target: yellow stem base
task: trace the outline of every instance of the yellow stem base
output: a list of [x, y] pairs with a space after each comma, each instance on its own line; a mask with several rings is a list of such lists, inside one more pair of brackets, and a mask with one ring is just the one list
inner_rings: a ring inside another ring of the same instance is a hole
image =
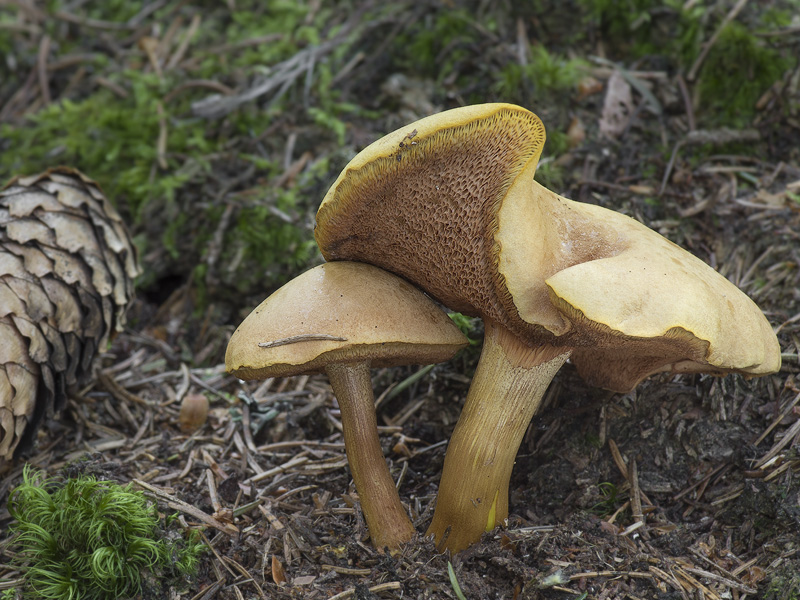
[[569, 350], [552, 348], [530, 349], [521, 344], [508, 332], [487, 321], [484, 345], [479, 363], [462, 412], [448, 446], [433, 519], [426, 535], [433, 535], [437, 550], [457, 552], [477, 541], [483, 533], [504, 522], [508, 515], [508, 488], [515, 457], [526, 430], [552, 378], [569, 356]]

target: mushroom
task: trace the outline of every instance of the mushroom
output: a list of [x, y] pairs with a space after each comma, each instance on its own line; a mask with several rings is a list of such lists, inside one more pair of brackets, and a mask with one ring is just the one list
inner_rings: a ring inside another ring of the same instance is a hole
[[448, 360], [460, 349], [467, 345], [467, 340], [455, 325], [434, 302], [406, 281], [371, 265], [348, 262], [322, 264], [302, 274], [279, 289], [253, 310], [232, 335], [226, 351], [226, 369], [237, 377], [250, 380], [323, 372], [327, 373], [340, 407], [345, 447], [352, 475], [373, 544], [381, 551], [384, 547], [394, 550], [414, 536], [415, 530], [403, 507], [380, 447], [369, 368], [376, 367], [434, 363]]
[[413, 282], [449, 307], [485, 320], [484, 346], [465, 404], [448, 447], [433, 520], [428, 530], [440, 550], [460, 551], [507, 518], [508, 485], [517, 449], [552, 377], [569, 357], [589, 383], [624, 393], [648, 375], [661, 371], [761, 375], [776, 371], [781, 364], [778, 342], [761, 310], [742, 292], [705, 263], [633, 219], [607, 209], [568, 200], [535, 183], [533, 177], [544, 140], [544, 128], [535, 114], [509, 104], [489, 104], [451, 110], [420, 120], [373, 143], [356, 156], [332, 186], [318, 211], [315, 235], [326, 260], [356, 260], [376, 264]]

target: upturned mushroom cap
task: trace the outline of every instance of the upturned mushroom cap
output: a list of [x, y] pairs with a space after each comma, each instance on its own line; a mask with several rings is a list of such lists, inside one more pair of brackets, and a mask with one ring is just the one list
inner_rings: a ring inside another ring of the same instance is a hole
[[532, 172], [509, 192], [499, 210], [497, 241], [500, 249], [498, 266], [521, 319], [527, 322], [540, 324], [558, 337], [558, 343], [575, 347], [571, 360], [589, 383], [617, 391], [630, 391], [642, 378], [659, 371], [703, 372], [721, 375], [734, 372], [757, 376], [777, 371], [781, 363], [779, 343], [762, 311], [740, 289], [701, 260], [635, 220], [608, 209], [565, 199], [533, 181]]
[[493, 318], [501, 322], [507, 320], [506, 313], [514, 307], [507, 295], [497, 292], [502, 287], [490, 258], [495, 252], [496, 211], [509, 188], [526, 164], [536, 163], [545, 141], [545, 130], [537, 115], [511, 104], [484, 104], [444, 111], [403, 127], [368, 146], [351, 161], [327, 193], [317, 213], [315, 237], [326, 260], [355, 260], [371, 263], [409, 279], [450, 308], [466, 314]]
[[374, 367], [443, 362], [467, 345], [467, 339], [441, 309], [418, 289], [400, 278], [371, 265], [349, 262], [325, 263], [302, 274], [279, 289], [253, 310], [232, 335], [226, 353], [226, 369], [242, 379], [261, 379], [323, 371], [328, 364], [364, 360]]

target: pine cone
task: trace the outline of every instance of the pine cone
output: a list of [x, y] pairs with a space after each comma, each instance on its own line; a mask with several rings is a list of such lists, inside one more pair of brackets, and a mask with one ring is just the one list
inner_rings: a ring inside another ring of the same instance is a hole
[[69, 390], [85, 383], [90, 376], [92, 363], [97, 351], [105, 348], [111, 335], [123, 327], [127, 307], [133, 296], [133, 278], [139, 274], [135, 247], [119, 215], [95, 183], [76, 170], [60, 167], [35, 176], [14, 178], [0, 192], [0, 463], [31, 441], [42, 418], [62, 409]]

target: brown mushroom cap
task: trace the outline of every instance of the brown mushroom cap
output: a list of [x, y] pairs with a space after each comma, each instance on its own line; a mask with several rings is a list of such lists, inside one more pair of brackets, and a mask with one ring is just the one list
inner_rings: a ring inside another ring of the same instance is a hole
[[[279, 289], [253, 310], [232, 335], [226, 354], [226, 368], [241, 379], [262, 379], [323, 371], [328, 364], [364, 360], [374, 367], [443, 362], [468, 343], [456, 326], [436, 304], [415, 287], [398, 277], [371, 265], [349, 262], [325, 263], [302, 274]], [[272, 347], [258, 346], [273, 343]]]
[[495, 211], [522, 168], [537, 161], [545, 140], [544, 126], [534, 113], [510, 104], [484, 104], [450, 110], [422, 119], [385, 136], [361, 151], [347, 166], [326, 195], [318, 211], [315, 237], [326, 260], [354, 260], [371, 263], [407, 278], [452, 309], [469, 315], [490, 317], [503, 323], [507, 310], [515, 310], [507, 295], [497, 295], [496, 269], [489, 261], [494, 252]]

